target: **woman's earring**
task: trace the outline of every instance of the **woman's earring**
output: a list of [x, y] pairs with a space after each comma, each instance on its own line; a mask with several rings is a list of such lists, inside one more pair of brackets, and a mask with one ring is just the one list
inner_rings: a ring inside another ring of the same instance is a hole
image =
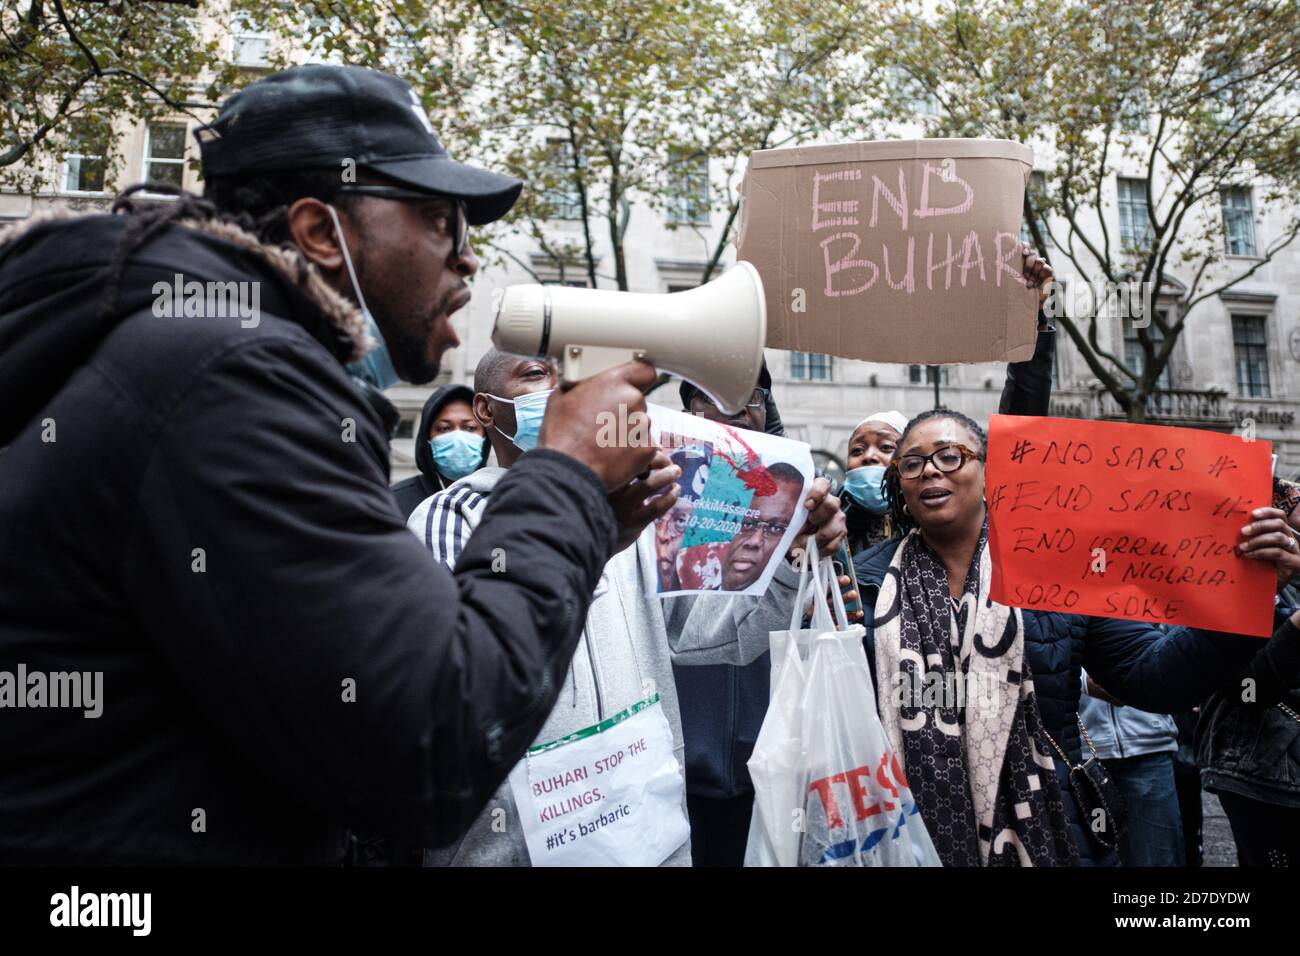
[[908, 505], [905, 503], [903, 506], [902, 510], [904, 514], [910, 516], [910, 511]]

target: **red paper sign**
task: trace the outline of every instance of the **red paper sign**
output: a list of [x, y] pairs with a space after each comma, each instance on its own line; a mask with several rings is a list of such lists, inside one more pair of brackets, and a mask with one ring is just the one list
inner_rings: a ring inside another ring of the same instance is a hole
[[1194, 429], [1064, 419], [994, 415], [990, 424], [986, 484], [992, 566], [991, 597], [1005, 605], [1267, 636], [1273, 632], [1274, 565], [1238, 557], [1233, 551], [1253, 509], [1271, 504], [1271, 443]]

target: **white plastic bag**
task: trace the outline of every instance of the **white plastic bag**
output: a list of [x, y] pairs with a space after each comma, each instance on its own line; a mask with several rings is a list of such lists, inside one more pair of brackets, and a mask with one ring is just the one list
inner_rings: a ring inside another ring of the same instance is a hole
[[[745, 859], [746, 866], [939, 866], [939, 860], [897, 761], [889, 747], [877, 713], [873, 681], [862, 643], [865, 630], [861, 625], [849, 625], [831, 561], [809, 558], [810, 546], [801, 565], [800, 582], [789, 631], [771, 633], [772, 680], [769, 708], [748, 764], [756, 795]], [[811, 628], [800, 628], [801, 616], [810, 597], [812, 602]], [[828, 588], [834, 596], [835, 618], [825, 600]]]

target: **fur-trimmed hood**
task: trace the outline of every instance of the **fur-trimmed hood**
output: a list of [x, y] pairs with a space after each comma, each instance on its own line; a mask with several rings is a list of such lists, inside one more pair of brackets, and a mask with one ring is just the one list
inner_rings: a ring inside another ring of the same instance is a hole
[[133, 215], [81, 215], [60, 211], [36, 216], [0, 230], [0, 448], [58, 391], [120, 321], [154, 305], [156, 282], [171, 282], [177, 274], [201, 282], [256, 281], [260, 295], [260, 312], [300, 324], [342, 363], [353, 361], [374, 347], [359, 309], [331, 288], [316, 269], [294, 248], [269, 245], [233, 223], [219, 220], [180, 219], [166, 226], [118, 263], [124, 234], [132, 225]]

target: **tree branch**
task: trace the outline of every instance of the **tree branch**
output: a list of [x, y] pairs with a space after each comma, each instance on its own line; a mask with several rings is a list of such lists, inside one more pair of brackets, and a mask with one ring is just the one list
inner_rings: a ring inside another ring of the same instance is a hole
[[186, 114], [202, 123], [205, 119], [192, 112], [192, 108], [211, 110], [219, 109], [219, 104], [199, 103], [191, 103], [175, 100], [149, 80], [134, 71], [121, 67], [102, 68], [94, 55], [82, 41], [64, 12], [61, 0], [53, 0], [56, 14], [69, 38], [83, 53], [95, 77], [124, 76], [148, 88], [172, 109]]
[[1271, 245], [1264, 257], [1255, 263], [1245, 272], [1219, 286], [1204, 293], [1187, 304], [1188, 311], [1196, 304], [1206, 299], [1217, 295], [1248, 278], [1273, 259], [1275, 255], [1295, 240], [1300, 231], [1300, 220], [1295, 220], [1290, 228], [1281, 240]]

